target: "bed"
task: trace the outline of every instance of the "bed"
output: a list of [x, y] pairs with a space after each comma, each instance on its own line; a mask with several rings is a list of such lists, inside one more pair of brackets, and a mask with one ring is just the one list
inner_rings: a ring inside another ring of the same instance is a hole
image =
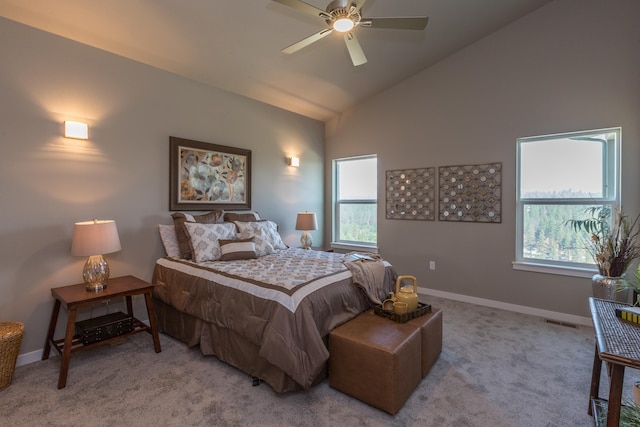
[[[158, 259], [153, 272], [154, 306], [160, 330], [192, 346], [198, 346], [204, 355], [214, 355], [221, 360], [267, 383], [277, 392], [285, 392], [309, 388], [326, 378], [328, 356], [327, 338], [331, 330], [371, 307], [370, 300], [361, 289], [353, 283], [351, 270], [344, 264], [342, 254], [294, 248], [284, 246], [248, 259], [215, 260], [199, 261], [170, 256]], [[380, 288], [385, 295], [392, 290], [397, 276], [392, 266], [385, 261], [378, 261], [383, 263]], [[240, 231], [232, 240], [245, 236]], [[260, 238], [254, 234], [251, 242]]]

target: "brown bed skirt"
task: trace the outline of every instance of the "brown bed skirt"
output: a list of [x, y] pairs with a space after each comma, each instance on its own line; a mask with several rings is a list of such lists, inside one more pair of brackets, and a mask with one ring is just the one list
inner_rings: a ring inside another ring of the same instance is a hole
[[[199, 345], [202, 354], [215, 356], [219, 359], [237, 368], [251, 376], [258, 378], [269, 384], [278, 393], [301, 390], [301, 386], [280, 369], [259, 356], [259, 347], [229, 329], [218, 326], [177, 310], [159, 299], [153, 298], [154, 309], [157, 318], [159, 330], [185, 343], [191, 348]], [[312, 383], [317, 384], [327, 378], [328, 369], [326, 363], [324, 368]]]

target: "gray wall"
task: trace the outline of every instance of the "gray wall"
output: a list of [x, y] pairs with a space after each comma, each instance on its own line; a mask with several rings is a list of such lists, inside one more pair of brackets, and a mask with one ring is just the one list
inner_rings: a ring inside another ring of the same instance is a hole
[[[252, 208], [278, 223], [286, 244], [298, 245], [299, 233], [294, 230], [296, 212], [303, 210], [315, 211], [322, 217], [324, 124], [232, 94], [201, 85], [174, 75], [4, 19], [0, 18], [0, 180], [0, 320], [17, 320], [27, 324], [21, 354], [42, 349], [53, 302], [49, 288], [80, 282], [84, 258], [71, 256], [69, 251], [74, 222], [95, 218], [116, 220], [123, 250], [106, 256], [113, 276], [131, 274], [150, 281], [155, 259], [163, 254], [156, 225], [171, 222], [168, 206], [169, 164], [169, 135], [252, 150], [253, 163]], [[89, 141], [79, 141], [62, 138], [62, 122], [68, 119], [79, 119], [89, 123]], [[284, 163], [287, 153], [301, 156], [301, 167], [295, 170]], [[135, 310], [141, 319], [146, 319], [143, 301], [136, 301]], [[313, 233], [317, 244], [321, 244], [322, 229]], [[67, 320], [62, 315], [58, 326]]]
[[[618, 126], [623, 128], [623, 203], [625, 210], [634, 216], [639, 212], [640, 108], [640, 3], [636, 0], [556, 0], [355, 108], [327, 124], [326, 165], [326, 184], [330, 183], [331, 159], [347, 156], [377, 153], [379, 157], [379, 183], [383, 182], [386, 170], [481, 163], [503, 162], [503, 219], [501, 224], [487, 224], [386, 220], [384, 212], [384, 185], [379, 185], [378, 237], [381, 254], [397, 267], [399, 273], [417, 276], [420, 287], [459, 297], [477, 298], [579, 316], [588, 316], [587, 299], [591, 292], [590, 279], [512, 270], [515, 254], [515, 151], [517, 137]], [[428, 270], [428, 260], [436, 260], [436, 271]], [[330, 201], [330, 187], [326, 185], [326, 199]], [[329, 219], [330, 207], [327, 203], [325, 217]]]

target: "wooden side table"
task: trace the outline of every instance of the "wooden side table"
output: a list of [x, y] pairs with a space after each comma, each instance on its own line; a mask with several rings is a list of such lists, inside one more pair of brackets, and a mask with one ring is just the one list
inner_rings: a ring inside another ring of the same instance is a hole
[[[615, 316], [615, 308], [629, 305], [589, 297], [589, 304], [595, 331], [596, 339], [590, 394], [589, 414], [593, 416], [598, 426], [599, 412], [607, 410], [607, 427], [618, 427], [619, 423], [625, 367], [640, 369], [640, 327], [623, 321]], [[600, 381], [602, 362], [607, 362], [610, 380], [608, 403], [599, 398]]]
[[[157, 325], [152, 303], [152, 290], [154, 285], [132, 276], [125, 276], [109, 279], [104, 290], [96, 292], [86, 290], [84, 283], [50, 289], [55, 300], [43, 353], [42, 360], [48, 359], [52, 345], [61, 356], [61, 365], [58, 383], [58, 389], [65, 388], [71, 353], [104, 344], [121, 337], [145, 331], [152, 335], [155, 353], [162, 351], [159, 339]], [[133, 318], [133, 330], [119, 336], [88, 344], [83, 344], [79, 336], [75, 336], [76, 317], [78, 308], [88, 306], [117, 297], [126, 297], [127, 314]], [[150, 326], [133, 317], [132, 295], [144, 295]], [[61, 305], [68, 311], [68, 317], [65, 335], [64, 339], [54, 339], [54, 334]]]

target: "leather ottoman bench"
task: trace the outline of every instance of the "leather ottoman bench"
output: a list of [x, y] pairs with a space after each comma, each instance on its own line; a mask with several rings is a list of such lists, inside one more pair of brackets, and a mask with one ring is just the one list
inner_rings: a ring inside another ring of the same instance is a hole
[[333, 330], [329, 337], [329, 382], [331, 387], [393, 415], [399, 411], [421, 380], [421, 330], [415, 325], [403, 324], [375, 315], [364, 313]]
[[442, 310], [432, 307], [432, 312], [407, 321], [407, 324], [419, 327], [421, 332], [421, 361], [422, 379], [426, 376], [437, 360], [442, 350], [442, 342], [443, 338], [442, 325]]
[[[442, 350], [442, 346], [443, 334], [442, 329], [443, 325], [442, 320], [442, 310], [432, 307], [432, 312], [407, 321], [406, 324], [413, 325], [421, 329], [421, 363], [422, 379], [426, 376], [437, 360]], [[366, 312], [375, 316], [374, 310], [370, 310]]]

